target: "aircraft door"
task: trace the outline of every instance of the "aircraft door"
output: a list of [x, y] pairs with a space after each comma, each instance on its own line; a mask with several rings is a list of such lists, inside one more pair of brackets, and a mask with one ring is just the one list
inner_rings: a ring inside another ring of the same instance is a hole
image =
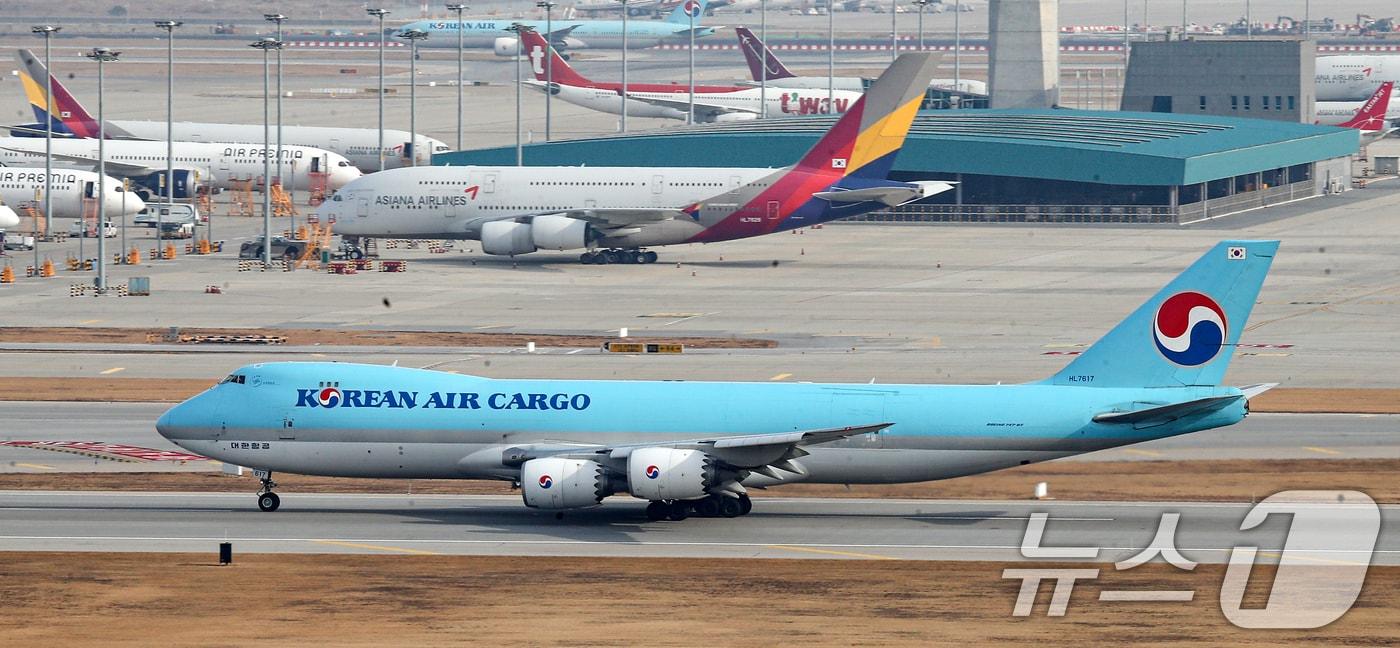
[[780, 202], [775, 200], [771, 200], [767, 201], [766, 210], [766, 217], [768, 221], [773, 222], [779, 220], [781, 213]]
[[356, 211], [356, 216], [359, 218], [366, 218], [369, 214], [369, 201], [368, 197], [362, 196], [357, 198]]
[[[833, 390], [831, 401], [831, 423], [835, 426], [855, 426], [870, 425], [889, 421], [887, 409], [887, 400], [892, 392], [876, 389], [864, 389], [842, 388]], [[828, 445], [832, 447], [861, 448], [869, 449], [885, 447], [883, 434], [867, 434], [845, 439]]]
[[652, 175], [651, 190], [653, 194], [659, 194], [663, 193], [665, 181], [664, 176], [660, 175]]
[[95, 182], [89, 181], [85, 181], [83, 184], [83, 190], [82, 194], [84, 198], [92, 199], [97, 197]]
[[484, 193], [494, 193], [497, 182], [498, 173], [494, 172], [485, 173], [481, 185], [481, 191]]
[[319, 173], [324, 172], [326, 164], [321, 157], [312, 157], [310, 161], [310, 173]]

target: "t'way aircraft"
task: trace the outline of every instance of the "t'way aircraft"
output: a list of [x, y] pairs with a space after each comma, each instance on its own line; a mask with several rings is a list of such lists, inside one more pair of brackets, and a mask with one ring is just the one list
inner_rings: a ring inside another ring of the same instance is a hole
[[[843, 113], [861, 97], [861, 92], [837, 91], [829, 97], [827, 92], [784, 90], [765, 91], [751, 86], [716, 85], [696, 85], [694, 97], [695, 121], [705, 123], [757, 119], [764, 114], [763, 107], [766, 101], [768, 116], [780, 116]], [[561, 100], [602, 112], [622, 114], [623, 90], [621, 83], [593, 81], [576, 72], [536, 32], [522, 32], [522, 42], [535, 78], [525, 84], [543, 92], [548, 89]], [[626, 90], [627, 114], [634, 117], [667, 118], [685, 120], [690, 108], [690, 86], [686, 84], [629, 83]], [[552, 70], [546, 66], [546, 55], [552, 60]]]
[[1272, 386], [1228, 387], [1220, 385], [1278, 246], [1277, 241], [1224, 241], [1217, 245], [1052, 378], [1028, 384], [984, 386], [638, 381], [504, 380], [379, 365], [285, 362], [249, 365], [235, 371], [216, 386], [166, 412], [157, 422], [158, 432], [186, 450], [262, 471], [258, 504], [266, 512], [281, 505], [270, 471], [350, 477], [500, 479], [518, 483], [526, 506], [556, 510], [595, 506], [616, 492], [648, 500], [647, 517], [680, 520], [693, 513], [733, 517], [750, 511], [746, 488], [791, 483], [898, 483], [945, 479], [1231, 425], [1246, 417], [1248, 399]]
[[654, 263], [657, 254], [642, 247], [732, 240], [800, 228], [925, 198], [951, 188], [946, 182], [897, 182], [886, 179], [902, 146], [936, 63], [928, 53], [902, 55], [871, 88], [794, 166], [780, 169], [672, 167], [460, 167], [440, 166], [387, 170], [351, 182], [317, 210], [343, 237], [479, 239], [486, 254], [515, 256], [542, 250], [584, 250], [583, 263]]
[[[848, 91], [860, 92], [870, 83], [869, 79], [845, 76], [830, 77], [824, 76], [799, 76], [789, 70], [769, 47], [746, 27], [736, 27], [735, 32], [749, 68], [754, 83], [765, 83], [770, 88], [782, 88]], [[966, 79], [936, 78], [930, 80], [929, 87], [966, 94], [987, 95], [987, 84], [982, 81]], [[767, 74], [763, 74], [766, 62]]]

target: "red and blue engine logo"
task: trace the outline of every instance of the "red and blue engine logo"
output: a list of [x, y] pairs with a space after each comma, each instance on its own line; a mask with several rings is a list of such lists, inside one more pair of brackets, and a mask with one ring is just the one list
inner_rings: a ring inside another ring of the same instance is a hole
[[701, 14], [701, 4], [696, 0], [686, 0], [683, 6], [684, 12], [689, 16], [693, 18], [698, 18]]
[[644, 473], [648, 479], [657, 479], [660, 473], [659, 468], [655, 465], [650, 465], [645, 469]]
[[540, 488], [544, 489], [548, 489], [552, 487], [553, 483], [552, 477], [546, 474], [547, 475], [541, 475], [538, 481]]
[[1164, 301], [1158, 308], [1153, 321], [1153, 334], [1156, 347], [1163, 356], [1173, 363], [1184, 366], [1198, 366], [1209, 362], [1219, 354], [1227, 337], [1228, 327], [1226, 315], [1221, 307], [1211, 298], [1199, 292], [1189, 291], [1175, 294]]
[[338, 388], [328, 387], [320, 390], [316, 396], [316, 401], [321, 407], [332, 408], [340, 405], [343, 401], [342, 393]]

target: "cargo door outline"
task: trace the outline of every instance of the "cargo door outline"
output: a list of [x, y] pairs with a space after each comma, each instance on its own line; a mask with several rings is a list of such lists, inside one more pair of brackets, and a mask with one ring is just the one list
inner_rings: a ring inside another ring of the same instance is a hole
[[[869, 389], [838, 388], [831, 390], [830, 405], [831, 420], [838, 426], [861, 426], [888, 422], [888, 401], [895, 393], [887, 390]], [[873, 449], [885, 448], [883, 432], [867, 434], [850, 437], [822, 445], [822, 447]]]

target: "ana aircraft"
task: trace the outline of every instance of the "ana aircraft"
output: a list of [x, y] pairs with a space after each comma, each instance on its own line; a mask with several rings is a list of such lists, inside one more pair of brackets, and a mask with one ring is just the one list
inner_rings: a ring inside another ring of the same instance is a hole
[[1275, 241], [1222, 241], [1053, 377], [1030, 384], [985, 386], [637, 381], [504, 380], [382, 365], [285, 362], [249, 365], [235, 371], [216, 386], [166, 412], [157, 422], [157, 432], [185, 449], [232, 464], [257, 468], [262, 481], [257, 504], [266, 512], [280, 507], [272, 472], [375, 478], [499, 479], [518, 483], [526, 506], [557, 511], [598, 505], [610, 494], [625, 493], [648, 501], [648, 518], [679, 520], [693, 514], [735, 517], [751, 510], [746, 488], [799, 482], [847, 484], [916, 482], [957, 477], [1231, 425], [1246, 417], [1248, 399], [1272, 386], [1226, 387], [1220, 384], [1279, 244]]
[[[96, 213], [94, 198], [97, 194], [98, 176], [95, 172], [69, 169], [57, 169], [52, 172], [48, 185], [51, 189], [51, 212], [55, 218], [81, 218], [86, 208], [90, 217]], [[20, 208], [31, 207], [41, 215], [44, 209], [43, 193], [45, 189], [44, 168], [0, 167], [0, 196], [5, 204]], [[122, 181], [109, 176], [104, 182], [105, 209], [108, 217], [114, 219], [139, 213], [145, 206], [145, 202], [134, 192], [123, 192]]]
[[793, 166], [781, 169], [640, 167], [425, 167], [384, 171], [352, 182], [319, 208], [319, 214], [344, 237], [447, 238], [480, 240], [485, 254], [514, 256], [542, 250], [583, 250], [583, 263], [652, 263], [658, 256], [644, 247], [688, 243], [704, 243], [751, 237], [818, 224], [924, 198], [952, 188], [945, 182], [895, 182], [886, 179], [922, 100], [923, 88], [936, 65], [930, 54], [910, 54], [900, 57], [857, 103]]
[[[764, 74], [765, 50], [767, 67], [766, 85], [771, 88], [784, 88], [828, 90], [862, 92], [869, 83], [869, 79], [845, 76], [834, 77], [818, 76], [799, 76], [789, 70], [778, 58], [774, 52], [746, 27], [736, 27], [735, 31], [749, 67], [754, 82], [761, 83], [765, 80]], [[967, 94], [987, 95], [987, 84], [982, 81], [965, 79], [933, 78], [929, 85], [933, 88]]]
[[1317, 57], [1315, 67], [1315, 98], [1317, 102], [1346, 101], [1362, 101], [1372, 94], [1383, 81], [1400, 82], [1400, 55], [1337, 55]]
[[[20, 64], [20, 79], [38, 123], [12, 127], [12, 134], [30, 137], [45, 136], [45, 120], [51, 120], [55, 136], [94, 138], [100, 133], [97, 121], [55, 77], [53, 84], [53, 110], [46, 110], [44, 86], [47, 71], [41, 61], [28, 50], [22, 49], [16, 54]], [[282, 125], [283, 144], [319, 148], [343, 156], [365, 173], [379, 171], [380, 151], [378, 129]], [[254, 144], [262, 145], [264, 133], [263, 125], [190, 122], [175, 122], [172, 126], [172, 136], [176, 141]], [[446, 143], [420, 135], [415, 139], [408, 131], [384, 129], [384, 168], [414, 166], [414, 156], [418, 165], [431, 164], [431, 154], [450, 151]], [[166, 141], [166, 121], [107, 120], [105, 134], [108, 139], [121, 139]]]
[[[202, 182], [220, 189], [233, 189], [235, 181], [253, 180], [259, 189], [263, 175], [264, 155], [261, 145], [173, 142], [175, 161], [174, 196], [180, 198], [193, 197]], [[163, 194], [161, 179], [165, 176], [167, 167], [167, 145], [165, 141], [111, 140], [105, 143], [105, 168], [110, 175], [129, 178], [139, 186], [134, 191], [144, 199]], [[325, 173], [326, 189], [335, 190], [363, 174], [342, 156], [315, 148], [284, 145], [280, 165], [284, 187], [305, 191], [314, 185], [312, 173]], [[53, 165], [62, 168], [94, 170], [98, 168], [98, 141], [94, 139], [55, 139], [52, 143]], [[45, 141], [29, 137], [0, 137], [0, 164], [7, 166], [23, 166], [42, 165], [45, 158]], [[274, 174], [278, 174], [278, 163], [273, 163]], [[267, 156], [272, 156], [275, 149], [268, 149]]]
[[[859, 92], [838, 91], [830, 98], [826, 92], [801, 92], [793, 90], [764, 90], [747, 86], [696, 85], [694, 97], [695, 121], [705, 123], [759, 119], [766, 99], [768, 116], [843, 113], [861, 97]], [[543, 92], [548, 88], [561, 100], [602, 112], [622, 114], [622, 87], [621, 83], [592, 81], [574, 71], [538, 33], [524, 31], [522, 37], [535, 80], [525, 83]], [[686, 120], [690, 105], [689, 84], [629, 83], [627, 87], [627, 115], [635, 117], [648, 117]], [[546, 67], [546, 50], [552, 61], [552, 71]], [[546, 83], [552, 74], [553, 86]]]
[[[463, 43], [465, 47], [492, 47], [498, 55], [516, 56], [516, 40], [508, 29], [517, 24], [548, 34], [549, 40], [559, 49], [603, 48], [619, 50], [622, 46], [623, 20], [559, 19], [548, 21], [542, 20], [502, 20], [464, 19], [462, 23]], [[697, 39], [712, 35], [716, 28], [700, 26], [707, 0], [690, 0], [679, 5], [662, 21], [638, 20], [626, 21], [628, 48], [648, 48], [664, 42], [685, 42], [689, 41], [692, 21], [690, 13], [694, 14], [694, 34]], [[430, 35], [420, 46], [456, 47], [458, 23], [455, 19], [436, 19], [411, 22], [401, 27], [396, 35], [415, 29]]]

